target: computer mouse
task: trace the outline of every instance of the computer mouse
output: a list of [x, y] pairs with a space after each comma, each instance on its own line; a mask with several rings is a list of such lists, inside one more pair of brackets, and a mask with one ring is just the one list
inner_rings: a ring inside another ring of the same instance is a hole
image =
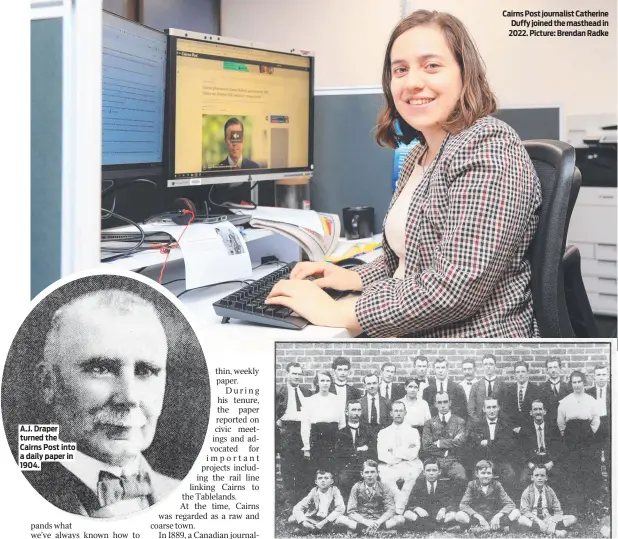
[[365, 261], [362, 260], [358, 258], [346, 258], [339, 261], [335, 262], [335, 264], [346, 269], [349, 269], [359, 265], [365, 264]]

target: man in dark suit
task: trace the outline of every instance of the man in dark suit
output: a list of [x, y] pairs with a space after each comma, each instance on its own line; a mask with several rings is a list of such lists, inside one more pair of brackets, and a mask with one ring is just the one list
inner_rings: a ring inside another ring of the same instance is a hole
[[335, 394], [339, 401], [339, 406], [342, 417], [344, 420], [347, 402], [351, 400], [360, 400], [363, 394], [361, 390], [347, 383], [348, 378], [351, 372], [351, 364], [349, 359], [344, 357], [338, 357], [333, 360], [332, 366], [334, 382], [330, 387], [330, 392]]
[[419, 383], [418, 394], [422, 397], [424, 390], [429, 384], [432, 379], [427, 376], [428, 366], [429, 364], [427, 356], [419, 355], [414, 360], [415, 374], [418, 385]]
[[476, 367], [474, 359], [468, 358], [463, 360], [461, 366], [464, 377], [463, 381], [460, 384], [464, 390], [466, 397], [466, 403], [468, 403], [470, 397], [472, 386], [479, 380], [476, 377]]
[[542, 397], [542, 393], [539, 387], [529, 381], [528, 365], [523, 360], [515, 363], [514, 367], [516, 383], [512, 384], [507, 384], [502, 391], [502, 401], [501, 406], [502, 414], [511, 424], [513, 429], [517, 433], [523, 424], [530, 420], [531, 401]]
[[280, 458], [281, 473], [284, 495], [290, 502], [295, 503], [304, 495], [308, 485], [308, 480], [304, 473], [303, 445], [301, 435], [301, 428], [302, 408], [304, 400], [311, 395], [310, 391], [300, 386], [303, 373], [301, 365], [296, 362], [290, 362], [286, 368], [286, 384], [277, 388], [275, 395], [276, 443]]
[[461, 462], [460, 458], [465, 447], [466, 438], [465, 421], [451, 412], [449, 395], [445, 392], [436, 394], [435, 401], [438, 414], [424, 424], [422, 439], [422, 455], [436, 458], [440, 465], [441, 473], [446, 475], [451, 479], [454, 486], [452, 492], [463, 495], [467, 480], [466, 472]]
[[381, 396], [391, 403], [406, 396], [406, 392], [403, 384], [394, 382], [396, 370], [396, 366], [392, 363], [388, 362], [381, 365], [381, 370], [379, 390]]
[[500, 481], [509, 492], [516, 493], [518, 486], [518, 477], [513, 463], [519, 461], [517, 450], [518, 446], [514, 433], [510, 425], [499, 413], [500, 407], [496, 398], [486, 398], [484, 404], [484, 418], [479, 421], [473, 423], [469, 429], [468, 438], [469, 449], [477, 460], [489, 460], [495, 463], [495, 471], [500, 476]]
[[255, 169], [260, 168], [257, 163], [247, 158], [243, 158], [244, 132], [244, 127], [241, 121], [237, 117], [232, 117], [225, 122], [224, 131], [225, 143], [228, 150], [228, 157], [219, 163], [218, 167], [245, 169]]
[[82, 295], [61, 306], [54, 315], [46, 339], [42, 358], [36, 367], [36, 379], [42, 400], [49, 410], [49, 423], [59, 425], [59, 435], [63, 441], [77, 444], [72, 459], [51, 463], [43, 462], [41, 471], [27, 476], [39, 493], [51, 503], [66, 511], [98, 518], [125, 516], [147, 508], [167, 495], [180, 481], [155, 472], [142, 454], [152, 443], [163, 404], [166, 381], [166, 368], [168, 349], [165, 331], [154, 306], [136, 293], [115, 289], [104, 289]]
[[524, 488], [530, 483], [534, 465], [543, 464], [551, 477], [554, 488], [557, 486], [556, 481], [561, 475], [557, 469], [557, 465], [564, 452], [564, 446], [560, 432], [556, 424], [549, 421], [543, 399], [537, 398], [532, 401], [530, 417], [522, 426], [518, 436], [520, 441], [523, 459], [523, 467], [520, 479], [521, 486]]
[[438, 412], [435, 403], [435, 397], [437, 392], [444, 392], [448, 393], [450, 401], [450, 407], [454, 415], [466, 420], [468, 416], [467, 405], [467, 400], [463, 388], [457, 383], [448, 378], [448, 364], [446, 358], [437, 358], [434, 364], [434, 368], [435, 378], [430, 380], [428, 385], [423, 392], [423, 399], [428, 402], [432, 416], [436, 416]]
[[477, 422], [485, 417], [484, 410], [484, 402], [487, 397], [492, 397], [501, 400], [501, 392], [504, 386], [504, 382], [496, 376], [496, 357], [492, 354], [484, 354], [482, 361], [485, 376], [472, 386], [468, 403], [468, 413], [469, 417], [473, 422]]
[[376, 431], [361, 420], [361, 403], [357, 401], [348, 401], [346, 413], [347, 420], [346, 425], [338, 431], [336, 440], [335, 451], [337, 467], [339, 488], [346, 502], [352, 487], [358, 480], [361, 475], [364, 462], [368, 459], [375, 460], [377, 456], [377, 448]]
[[600, 466], [603, 451], [607, 471], [608, 481], [611, 476], [610, 430], [611, 396], [610, 387], [608, 383], [609, 377], [609, 370], [607, 365], [596, 365], [594, 371], [594, 378], [595, 384], [593, 387], [586, 389], [587, 393], [597, 400], [599, 405], [600, 425], [595, 435], [596, 446], [595, 457]]
[[413, 530], [420, 532], [429, 532], [441, 526], [454, 521], [462, 493], [454, 493], [452, 486], [449, 481], [440, 481], [441, 469], [439, 461], [433, 457], [429, 457], [424, 462], [424, 472], [416, 481], [403, 514], [405, 521], [413, 523]]
[[365, 396], [361, 398], [361, 420], [373, 428], [376, 432], [382, 428], [388, 426], [392, 421], [390, 413], [390, 403], [378, 393], [379, 383], [378, 375], [374, 373], [363, 376], [363, 380], [365, 387]]
[[539, 386], [543, 394], [543, 398], [545, 402], [547, 414], [547, 418], [552, 424], [557, 424], [557, 411], [559, 402], [571, 392], [570, 384], [561, 379], [561, 370], [562, 368], [561, 359], [557, 357], [550, 357], [546, 359], [546, 370], [548, 379]]

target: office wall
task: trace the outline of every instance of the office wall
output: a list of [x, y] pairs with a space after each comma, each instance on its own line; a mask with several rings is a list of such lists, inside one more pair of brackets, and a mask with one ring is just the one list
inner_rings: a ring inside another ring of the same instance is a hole
[[[524, 105], [563, 104], [566, 114], [616, 113], [617, 78], [616, 73], [616, 11], [615, 0], [598, 0], [591, 4], [577, 0], [513, 0], [507, 4], [482, 0], [413, 0], [408, 3], [415, 9], [423, 8], [449, 11], [462, 19], [472, 33], [486, 62], [490, 80], [502, 106]], [[262, 0], [255, 2], [240, 0], [221, 0], [221, 35], [312, 49], [316, 55], [316, 88], [380, 84], [382, 56], [390, 32], [400, 18], [401, 4], [399, 0], [303, 0]], [[550, 11], [584, 9], [610, 11], [610, 37], [526, 38], [507, 37], [510, 21], [502, 17], [502, 10], [544, 9]]]
[[220, 15], [220, 0], [143, 0], [141, 12], [141, 22], [146, 25], [161, 30], [168, 28], [176, 28], [218, 35], [220, 31], [219, 19]]

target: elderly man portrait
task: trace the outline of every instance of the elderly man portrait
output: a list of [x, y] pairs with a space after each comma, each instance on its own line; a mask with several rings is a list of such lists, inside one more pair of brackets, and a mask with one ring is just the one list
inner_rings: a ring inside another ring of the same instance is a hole
[[100, 290], [74, 299], [55, 311], [46, 339], [42, 358], [36, 368], [36, 380], [39, 393], [49, 412], [49, 421], [59, 425], [59, 437], [63, 442], [76, 443], [75, 459], [42, 464], [41, 472], [28, 476], [36, 489], [49, 501], [65, 511], [95, 517], [109, 517], [122, 516], [145, 509], [168, 494], [180, 482], [154, 471], [142, 454], [152, 443], [162, 409], [166, 383], [167, 343], [166, 334], [156, 311], [151, 304], [134, 293], [118, 290]]

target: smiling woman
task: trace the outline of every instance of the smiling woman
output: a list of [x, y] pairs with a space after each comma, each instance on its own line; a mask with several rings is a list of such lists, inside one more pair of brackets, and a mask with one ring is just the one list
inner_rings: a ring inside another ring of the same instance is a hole
[[[373, 262], [347, 270], [324, 262], [300, 263], [294, 268], [290, 280], [277, 283], [267, 301], [285, 305], [317, 325], [344, 326], [372, 337], [484, 337], [521, 338], [537, 336], [530, 285], [531, 269], [528, 251], [537, 227], [541, 197], [540, 184], [528, 154], [516, 133], [507, 125], [489, 115], [496, 111], [496, 100], [487, 82], [483, 61], [463, 23], [448, 13], [419, 10], [402, 20], [392, 32], [385, 54], [382, 82], [386, 103], [378, 119], [376, 138], [378, 144], [393, 148], [417, 138], [420, 142], [406, 157], [384, 225], [383, 254]], [[334, 303], [320, 288], [362, 291], [356, 300]], [[313, 281], [301, 281], [312, 274], [318, 278]]]

